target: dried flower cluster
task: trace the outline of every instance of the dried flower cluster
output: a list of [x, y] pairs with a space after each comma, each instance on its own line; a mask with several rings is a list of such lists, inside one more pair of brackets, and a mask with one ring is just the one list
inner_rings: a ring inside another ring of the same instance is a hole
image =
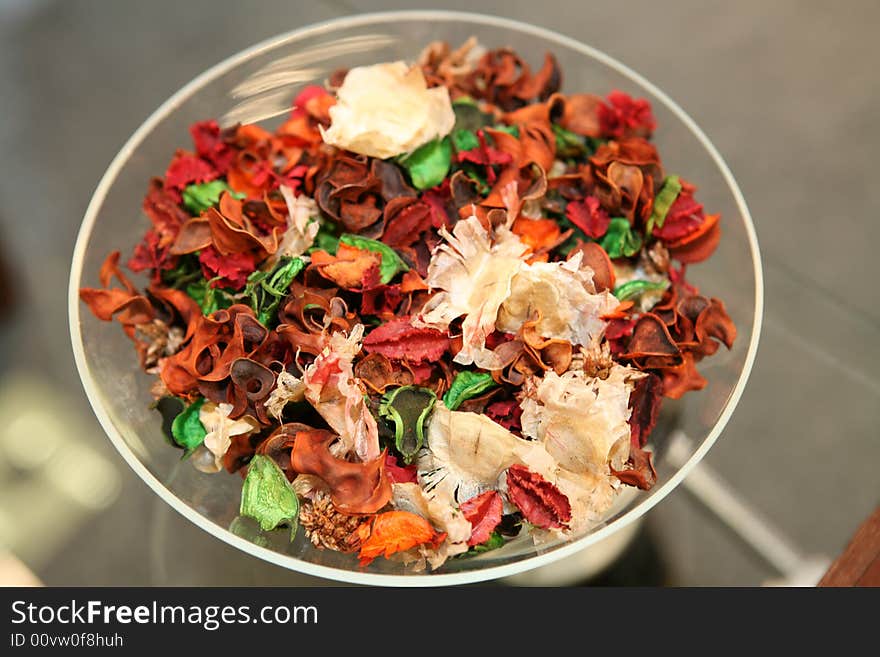
[[430, 43], [414, 65], [397, 62], [342, 71], [332, 77], [333, 86], [308, 86], [297, 95], [290, 116], [272, 132], [254, 124], [220, 129], [211, 119], [191, 126], [193, 148], [177, 150], [163, 176], [150, 180], [143, 207], [151, 225], [126, 264], [150, 279], [141, 291], [122, 272], [117, 251], [103, 263], [97, 288], [82, 288], [80, 297], [100, 320], [117, 320], [134, 343], [144, 370], [159, 377], [154, 392], [180, 401], [171, 436], [201, 470], [243, 472], [242, 510], [268, 531], [282, 524], [301, 527], [315, 548], [357, 553], [363, 566], [379, 556], [403, 561], [415, 570], [502, 546], [517, 531], [568, 538], [600, 521], [623, 484], [649, 489], [657, 478], [646, 446], [664, 396], [674, 398], [707, 385], [695, 364], [735, 340], [736, 330], [721, 301], [701, 294], [685, 278], [686, 267], [710, 257], [720, 238], [720, 216], [705, 213], [692, 184], [666, 171], [650, 138], [656, 127], [649, 102], [614, 90], [605, 97], [560, 93], [562, 74], [552, 54], [534, 71], [510, 48], [488, 50], [471, 40], [454, 50], [446, 43]]

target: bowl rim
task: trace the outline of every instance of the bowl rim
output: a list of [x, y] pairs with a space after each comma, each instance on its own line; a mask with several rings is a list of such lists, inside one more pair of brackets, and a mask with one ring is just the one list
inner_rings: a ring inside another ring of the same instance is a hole
[[[550, 29], [516, 20], [486, 14], [444, 10], [401, 10], [376, 12], [339, 17], [319, 22], [266, 39], [223, 60], [198, 75], [162, 103], [131, 135], [113, 159], [95, 189], [78, 233], [71, 264], [68, 295], [69, 328], [76, 366], [89, 402], [102, 427], [119, 453], [140, 478], [161, 498], [184, 517], [213, 536], [246, 553], [276, 565], [308, 575], [355, 584], [387, 586], [425, 586], [465, 584], [500, 578], [549, 564], [588, 548], [640, 518], [670, 493], [702, 459], [724, 429], [739, 401], [752, 369], [758, 348], [763, 316], [763, 272], [756, 232], [745, 200], [728, 166], [716, 148], [692, 118], [664, 92], [637, 72], [600, 50]], [[744, 223], [754, 269], [755, 283], [755, 305], [751, 337], [742, 370], [715, 424], [691, 457], [663, 484], [647, 498], [609, 524], [548, 552], [520, 559], [512, 563], [453, 573], [402, 575], [360, 572], [316, 564], [259, 546], [236, 535], [198, 512], [174, 494], [151, 473], [122, 438], [103, 406], [87, 362], [81, 334], [79, 293], [86, 248], [101, 207], [120, 170], [138, 146], [156, 125], [201, 88], [254, 56], [300, 38], [318, 35], [342, 28], [360, 27], [402, 20], [408, 21], [455, 20], [473, 24], [487, 25], [539, 37], [584, 54], [607, 66], [652, 94], [687, 127], [711, 156], [732, 193]]]

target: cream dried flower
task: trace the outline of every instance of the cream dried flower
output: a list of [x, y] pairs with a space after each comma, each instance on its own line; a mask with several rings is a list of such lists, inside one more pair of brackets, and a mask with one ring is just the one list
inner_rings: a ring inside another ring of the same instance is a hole
[[310, 197], [304, 194], [294, 196], [293, 192], [289, 187], [282, 185], [279, 189], [286, 203], [288, 210], [288, 225], [280, 240], [276, 253], [271, 257], [271, 261], [275, 262], [282, 257], [297, 257], [305, 253], [312, 245], [319, 229], [320, 224], [315, 218], [319, 216], [319, 211], [316, 202]]
[[609, 463], [620, 469], [629, 455], [630, 428], [628, 422], [630, 415], [629, 398], [633, 388], [633, 381], [641, 375], [630, 368], [615, 364], [605, 379], [587, 377], [583, 371], [570, 371], [560, 375], [551, 370], [535, 382], [522, 403], [522, 428], [524, 434], [543, 443], [548, 453], [564, 468], [575, 473], [586, 472], [602, 475], [609, 473]]
[[367, 407], [360, 381], [353, 373], [353, 360], [360, 351], [365, 327], [357, 323], [348, 335], [340, 331], [332, 333], [328, 345], [306, 370], [303, 375], [304, 395], [309, 402], [341, 438], [331, 448], [341, 457], [353, 451], [361, 461], [375, 460], [380, 454], [377, 423]]
[[431, 288], [439, 290], [430, 300], [414, 323], [443, 330], [456, 318], [466, 316], [462, 325], [463, 345], [461, 350], [453, 359], [462, 365], [474, 363], [483, 368], [491, 368], [493, 354], [485, 348], [485, 338], [494, 331], [499, 308], [511, 292], [511, 281], [523, 264], [522, 257], [528, 249], [513, 232], [500, 225], [491, 236], [483, 227], [475, 215], [456, 223], [451, 234], [441, 227], [440, 232], [446, 241], [433, 252], [428, 270], [427, 283]]
[[611, 312], [619, 305], [617, 300], [608, 290], [597, 294], [592, 281], [593, 273], [589, 267], [580, 267], [581, 253], [570, 260], [559, 262], [539, 262], [523, 265], [511, 280], [510, 293], [499, 308], [496, 326], [499, 330], [514, 333], [537, 313], [541, 316], [536, 328], [541, 337], [565, 340], [576, 345], [586, 345], [604, 332], [607, 322], [600, 317]]
[[402, 61], [353, 68], [346, 74], [343, 84], [337, 91], [337, 102], [329, 110], [331, 125], [329, 129], [320, 128], [325, 143], [360, 154], [384, 159], [407, 153], [432, 140], [447, 135], [452, 129], [455, 121], [448, 90], [443, 86], [428, 88], [422, 70], [417, 66], [410, 67]]
[[285, 370], [278, 374], [275, 387], [270, 393], [264, 405], [267, 411], [280, 422], [284, 408], [288, 402], [303, 401], [306, 387], [302, 379], [293, 375]]
[[259, 424], [256, 419], [246, 415], [236, 419], [228, 418], [234, 406], [227, 403], [216, 404], [212, 402], [205, 402], [199, 412], [199, 420], [207, 431], [203, 445], [213, 454], [215, 471], [219, 471], [222, 466], [222, 459], [231, 444], [231, 437], [246, 434], [259, 429]]

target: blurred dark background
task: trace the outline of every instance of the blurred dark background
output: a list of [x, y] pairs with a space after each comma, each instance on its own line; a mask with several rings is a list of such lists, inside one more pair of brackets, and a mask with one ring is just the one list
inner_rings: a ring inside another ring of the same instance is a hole
[[[736, 413], [706, 461], [745, 502], [760, 513], [804, 555], [836, 556], [880, 499], [880, 368], [877, 246], [880, 242], [875, 161], [880, 145], [876, 123], [880, 101], [878, 2], [751, 1], [492, 1], [445, 2], [442, 7], [499, 14], [551, 28], [604, 50], [652, 80], [690, 113], [726, 158], [749, 203], [762, 248], [766, 282], [765, 322], [756, 366]], [[74, 367], [67, 325], [67, 284], [73, 243], [91, 193], [115, 153], [143, 120], [174, 91], [210, 65], [262, 39], [321, 20], [370, 10], [401, 8], [400, 4], [347, 0], [236, 2], [229, 0], [122, 2], [90, 0], [0, 0], [0, 461], [0, 583], [17, 578], [12, 554], [48, 585], [223, 584], [321, 583], [255, 560], [208, 536], [170, 510], [126, 467], [92, 415]], [[759, 585], [780, 575], [683, 488], [653, 510], [632, 536], [596, 559], [617, 564], [597, 575], [595, 558], [517, 582], [715, 585]], [[405, 8], [440, 6], [417, 0]]]

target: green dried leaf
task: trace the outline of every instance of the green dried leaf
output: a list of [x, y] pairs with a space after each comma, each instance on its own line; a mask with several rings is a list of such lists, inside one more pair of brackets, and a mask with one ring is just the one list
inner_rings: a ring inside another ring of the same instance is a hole
[[479, 146], [479, 140], [474, 132], [467, 130], [454, 130], [451, 134], [452, 143], [456, 151], [460, 152], [470, 150]]
[[186, 187], [182, 194], [183, 204], [192, 215], [197, 216], [206, 210], [216, 205], [219, 201], [220, 197], [224, 191], [229, 191], [235, 198], [242, 199], [245, 195], [232, 191], [225, 181], [219, 179], [199, 184], [192, 184]]
[[518, 139], [520, 135], [518, 127], [514, 125], [497, 124], [491, 127], [497, 131], [506, 133]]
[[174, 442], [185, 450], [184, 459], [203, 443], [207, 433], [199, 418], [199, 412], [206, 400], [202, 398], [187, 407], [176, 416], [172, 424], [171, 430]]
[[190, 284], [186, 287], [186, 293], [198, 303], [204, 315], [208, 315], [219, 309], [227, 308], [235, 303], [234, 290], [210, 287], [211, 280], [202, 279]]
[[394, 434], [395, 446], [406, 464], [411, 463], [425, 443], [425, 423], [431, 412], [436, 401], [436, 395], [432, 390], [416, 386], [403, 386], [388, 392], [383, 396], [379, 409], [379, 416], [393, 422], [395, 430]]
[[505, 540], [501, 534], [493, 531], [489, 538], [483, 543], [475, 546], [471, 549], [477, 554], [502, 547], [505, 544]]
[[638, 297], [647, 292], [667, 289], [669, 285], [669, 281], [652, 282], [652, 281], [637, 279], [639, 280], [632, 280], [618, 286], [614, 290], [614, 295], [620, 302]]
[[312, 246], [308, 250], [309, 254], [320, 249], [332, 255], [336, 254], [338, 248], [339, 238], [335, 231], [335, 225], [327, 221], [321, 220], [318, 232]]
[[460, 558], [465, 558], [475, 556], [504, 546], [505, 542], [504, 538], [500, 533], [493, 531], [485, 542], [481, 544], [473, 546], [463, 553], [457, 556]]
[[275, 462], [268, 456], [256, 454], [250, 462], [242, 489], [240, 509], [240, 514], [257, 520], [263, 531], [269, 531], [285, 523], [291, 526], [291, 542], [296, 534], [299, 501], [295, 492], [284, 474]]
[[678, 176], [672, 175], [665, 178], [660, 190], [655, 196], [653, 204], [652, 213], [647, 223], [646, 234], [650, 236], [655, 227], [662, 228], [671, 205], [674, 203], [681, 191], [682, 187]]
[[284, 257], [280, 259], [274, 268], [268, 271], [254, 271], [249, 276], [243, 294], [248, 301], [257, 318], [264, 326], [269, 327], [274, 320], [278, 307], [289, 291], [290, 285], [305, 266], [305, 262], [299, 257], [293, 258]]
[[642, 240], [638, 233], [633, 230], [626, 218], [616, 217], [610, 220], [608, 231], [599, 243], [612, 259], [623, 257], [630, 257], [636, 254], [641, 248], [642, 244]]
[[409, 267], [403, 261], [394, 249], [382, 242], [353, 234], [347, 233], [341, 236], [339, 241], [345, 244], [361, 249], [379, 253], [381, 257], [380, 274], [380, 280], [382, 284], [387, 284], [400, 272], [408, 271]]
[[455, 130], [466, 130], [474, 132], [479, 129], [492, 123], [493, 119], [492, 115], [481, 111], [477, 106], [474, 100], [468, 97], [460, 97], [451, 104], [456, 118], [454, 126]]
[[408, 172], [414, 187], [421, 190], [433, 187], [441, 183], [449, 171], [451, 164], [452, 149], [450, 139], [446, 137], [442, 139], [435, 139], [425, 144], [409, 154], [399, 158], [398, 163]]
[[183, 289], [188, 285], [203, 278], [203, 274], [197, 258], [194, 254], [188, 254], [180, 257], [175, 268], [170, 270], [162, 271], [161, 275], [163, 286], [178, 289]]
[[455, 410], [466, 400], [477, 396], [493, 387], [498, 386], [489, 373], [464, 370], [457, 375], [450, 387], [443, 396], [444, 405], [450, 410]]

